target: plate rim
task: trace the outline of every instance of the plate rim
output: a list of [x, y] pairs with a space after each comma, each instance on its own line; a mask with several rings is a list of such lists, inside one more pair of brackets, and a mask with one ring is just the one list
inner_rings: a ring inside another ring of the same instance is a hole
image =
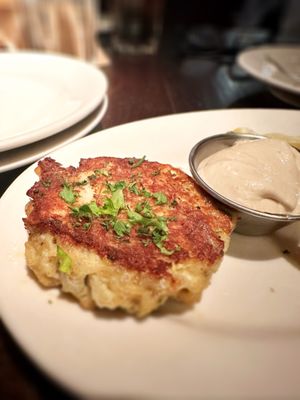
[[[61, 148], [72, 143], [73, 141], [78, 140], [89, 133], [93, 129], [97, 126], [97, 125], [103, 118], [107, 110], [109, 102], [107, 94], [105, 94], [102, 101], [98, 107], [80, 121], [69, 127], [57, 133], [39, 141], [22, 146], [15, 149], [8, 150], [10, 152], [19, 151], [26, 147], [39, 144], [44, 141], [51, 141], [56, 139], [56, 135], [60, 135], [72, 130], [77, 129], [73, 135], [67, 137], [67, 139], [55, 144], [51, 147], [42, 151], [38, 151], [25, 158], [21, 158], [13, 162], [2, 165], [0, 163], [0, 173], [6, 172], [29, 164], [35, 162], [39, 159], [45, 157], [49, 153], [56, 151]], [[91, 119], [92, 114], [95, 114], [93, 118]], [[80, 126], [84, 123], [83, 127]]]

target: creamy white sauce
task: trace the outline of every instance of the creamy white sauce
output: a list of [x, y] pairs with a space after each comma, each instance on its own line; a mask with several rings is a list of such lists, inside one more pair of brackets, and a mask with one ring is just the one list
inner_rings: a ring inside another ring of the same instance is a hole
[[300, 214], [300, 153], [284, 141], [272, 139], [266, 139], [264, 140], [250, 140], [237, 142], [234, 146], [227, 148], [215, 153], [202, 161], [198, 168], [198, 172], [206, 183], [219, 193], [231, 200], [253, 209], [272, 213], [287, 214]]

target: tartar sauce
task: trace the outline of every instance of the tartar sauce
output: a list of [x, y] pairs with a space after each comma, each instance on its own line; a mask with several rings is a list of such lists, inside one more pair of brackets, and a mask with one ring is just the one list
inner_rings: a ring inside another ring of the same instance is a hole
[[240, 204], [253, 209], [266, 212], [284, 214], [300, 214], [300, 153], [284, 141], [272, 139], [265, 139], [263, 140], [247, 140], [238, 142], [233, 146], [219, 151], [205, 159], [201, 162], [198, 168], [198, 172], [206, 183], [222, 195]]

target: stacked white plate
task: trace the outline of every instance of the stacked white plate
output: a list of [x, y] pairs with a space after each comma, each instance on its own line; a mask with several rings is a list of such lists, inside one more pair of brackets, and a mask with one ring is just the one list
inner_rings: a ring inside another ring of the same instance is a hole
[[265, 83], [274, 95], [287, 103], [299, 107], [300, 105], [300, 46], [294, 45], [269, 45], [267, 46], [263, 46], [251, 48], [240, 53], [237, 59], [238, 64], [246, 71], [255, 78]]
[[98, 125], [106, 111], [108, 103], [107, 94], [107, 79], [101, 70], [87, 63], [71, 57], [54, 54], [32, 52], [0, 53], [0, 173], [5, 171], [25, 165], [36, 160], [50, 152], [59, 148], [85, 135]]

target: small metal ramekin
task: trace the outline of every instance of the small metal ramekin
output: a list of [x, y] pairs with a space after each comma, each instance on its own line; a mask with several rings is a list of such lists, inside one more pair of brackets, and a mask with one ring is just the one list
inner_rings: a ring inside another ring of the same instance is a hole
[[249, 134], [238, 134], [228, 132], [228, 133], [211, 136], [196, 143], [190, 152], [189, 157], [189, 164], [191, 172], [196, 182], [207, 192], [220, 203], [221, 207], [237, 216], [237, 222], [235, 232], [246, 235], [263, 235], [268, 234], [286, 225], [300, 220], [300, 215], [280, 214], [269, 213], [256, 210], [246, 207], [227, 198], [217, 192], [212, 188], [202, 179], [197, 170], [201, 161], [216, 152], [231, 146], [238, 141], [245, 140], [265, 140], [265, 136]]

